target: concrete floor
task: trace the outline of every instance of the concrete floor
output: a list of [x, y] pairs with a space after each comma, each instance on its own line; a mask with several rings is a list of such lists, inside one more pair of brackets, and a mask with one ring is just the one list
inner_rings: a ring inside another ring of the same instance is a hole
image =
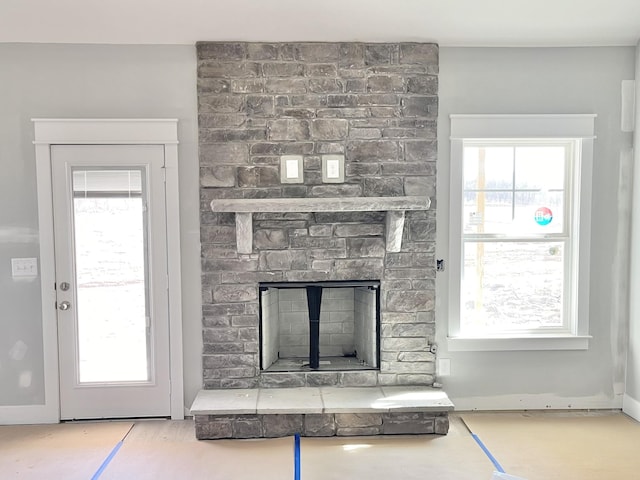
[[[566, 480], [639, 479], [640, 457], [636, 452], [640, 441], [640, 424], [618, 412], [585, 414], [579, 412], [559, 413], [544, 412], [540, 413], [465, 413], [452, 415], [450, 435], [430, 436], [301, 438], [301, 480], [386, 479], [491, 480], [495, 467], [475, 441], [461, 420], [479, 437], [507, 473], [531, 480]], [[134, 479], [138, 480], [197, 479], [239, 480], [244, 479], [278, 480], [293, 479], [293, 438], [246, 440], [196, 441], [192, 421], [142, 421], [126, 422], [82, 423], [34, 426], [0, 426], [0, 479]], [[102, 464], [126, 434], [121, 446], [104, 469], [96, 476]]]

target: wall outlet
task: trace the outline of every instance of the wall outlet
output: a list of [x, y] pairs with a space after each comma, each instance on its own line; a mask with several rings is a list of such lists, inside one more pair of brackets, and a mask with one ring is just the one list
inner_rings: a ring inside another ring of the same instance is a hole
[[37, 258], [11, 258], [12, 274], [13, 277], [30, 277], [38, 275], [38, 265]]
[[448, 376], [451, 374], [450, 365], [450, 359], [446, 358], [442, 358], [437, 360], [437, 375], [440, 376]]

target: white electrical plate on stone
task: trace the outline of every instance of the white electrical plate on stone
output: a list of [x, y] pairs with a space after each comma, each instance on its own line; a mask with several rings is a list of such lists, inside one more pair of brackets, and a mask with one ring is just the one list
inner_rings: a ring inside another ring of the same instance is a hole
[[322, 173], [323, 183], [344, 183], [344, 155], [322, 155]]
[[303, 183], [303, 157], [300, 155], [283, 155], [281, 158], [281, 164], [280, 175], [281, 183]]
[[37, 258], [11, 258], [12, 274], [13, 277], [32, 277], [38, 275], [38, 265]]

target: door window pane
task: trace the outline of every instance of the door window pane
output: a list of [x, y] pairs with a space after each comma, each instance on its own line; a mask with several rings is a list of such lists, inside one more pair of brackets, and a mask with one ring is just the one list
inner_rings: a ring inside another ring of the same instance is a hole
[[80, 383], [149, 381], [150, 377], [149, 368], [149, 318], [147, 281], [145, 189], [142, 170], [99, 170], [77, 169], [73, 171], [74, 241], [77, 297], [78, 369]]

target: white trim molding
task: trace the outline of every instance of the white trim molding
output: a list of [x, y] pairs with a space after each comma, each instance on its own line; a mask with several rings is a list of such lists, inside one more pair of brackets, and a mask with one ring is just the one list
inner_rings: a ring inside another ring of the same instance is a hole
[[513, 115], [509, 114], [497, 115], [467, 114], [450, 114], [451, 124], [451, 139], [476, 139], [499, 138], [503, 139], [546, 138], [571, 138], [594, 139], [594, 122], [597, 114], [549, 114]]
[[624, 394], [623, 399], [623, 412], [627, 415], [633, 418], [638, 421], [640, 421], [640, 402], [627, 394]]
[[622, 399], [620, 395], [609, 396], [603, 393], [599, 393], [584, 397], [567, 397], [552, 393], [529, 394], [523, 393], [519, 394], [513, 394], [489, 396], [467, 397], [450, 397], [455, 406], [455, 410], [459, 412], [468, 411], [512, 411], [535, 410], [545, 411], [556, 410], [585, 410], [608, 409], [620, 409], [622, 405]]
[[169, 291], [169, 321], [171, 376], [171, 415], [173, 419], [184, 419], [182, 323], [180, 239], [178, 193], [177, 119], [33, 119], [35, 133], [36, 169], [37, 179], [40, 247], [41, 282], [45, 389], [45, 404], [36, 406], [0, 407], [0, 423], [58, 423], [60, 416], [57, 325], [55, 306], [55, 278], [53, 209], [51, 165], [51, 145], [116, 145], [121, 144], [164, 145], [167, 201], [166, 202]]
[[526, 351], [549, 350], [587, 350], [591, 336], [563, 335], [549, 335], [545, 336], [539, 335], [535, 336], [534, 335], [519, 337], [484, 337], [480, 338], [466, 337], [447, 337], [447, 347], [449, 351]]
[[[585, 350], [589, 348], [589, 294], [593, 147], [595, 136], [595, 114], [526, 114], [499, 115], [457, 114], [450, 116], [451, 132], [450, 188], [449, 256], [447, 313], [448, 325], [447, 348], [452, 351], [574, 350]], [[463, 234], [461, 217], [463, 192], [463, 157], [465, 144], [480, 142], [530, 143], [535, 142], [559, 144], [564, 142], [573, 157], [572, 177], [568, 179], [572, 190], [571, 206], [574, 215], [570, 221], [571, 263], [567, 275], [571, 275], [565, 295], [568, 303], [565, 314], [568, 323], [557, 329], [543, 329], [520, 332], [516, 331], [475, 332], [461, 331], [460, 306], [462, 264], [461, 257]]]
[[166, 145], [177, 144], [177, 119], [48, 119], [34, 118], [35, 144], [124, 144], [162, 144]]

